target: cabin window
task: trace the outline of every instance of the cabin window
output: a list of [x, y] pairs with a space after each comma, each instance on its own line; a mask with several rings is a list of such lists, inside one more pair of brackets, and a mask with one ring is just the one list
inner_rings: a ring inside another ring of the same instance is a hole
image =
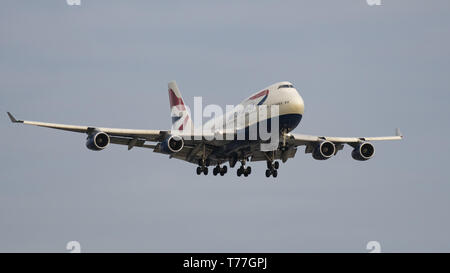
[[290, 84], [286, 84], [288, 85], [281, 85], [277, 88], [279, 89], [284, 88], [294, 88], [294, 86]]

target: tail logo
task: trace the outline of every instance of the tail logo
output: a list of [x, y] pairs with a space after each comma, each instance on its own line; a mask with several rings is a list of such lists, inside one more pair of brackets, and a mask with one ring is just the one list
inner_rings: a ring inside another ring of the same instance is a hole
[[185, 108], [184, 103], [182, 98], [177, 97], [173, 90], [171, 89], [169, 89], [169, 95], [170, 105], [172, 109], [175, 105], [180, 111], [185, 110]]
[[185, 128], [190, 119], [185, 106], [182, 98], [177, 96], [173, 90], [170, 87], [168, 91], [169, 93], [169, 98], [171, 110], [172, 126], [173, 129], [176, 128], [181, 131]]

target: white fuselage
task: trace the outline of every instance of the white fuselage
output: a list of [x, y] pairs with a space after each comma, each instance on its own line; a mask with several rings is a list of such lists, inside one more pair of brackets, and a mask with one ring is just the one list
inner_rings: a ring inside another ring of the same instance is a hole
[[[216, 117], [206, 122], [203, 126], [203, 130], [209, 130], [213, 132], [220, 132], [232, 130], [240, 130], [271, 118], [278, 116], [280, 120], [280, 127], [286, 131], [290, 131], [296, 127], [304, 113], [304, 101], [298, 92], [290, 82], [278, 82], [253, 94], [244, 100], [230, 111], [221, 116]], [[266, 114], [259, 114], [262, 107], [269, 108], [272, 106], [278, 106], [278, 111], [272, 111], [268, 110]], [[224, 129], [218, 128], [221, 124]]]

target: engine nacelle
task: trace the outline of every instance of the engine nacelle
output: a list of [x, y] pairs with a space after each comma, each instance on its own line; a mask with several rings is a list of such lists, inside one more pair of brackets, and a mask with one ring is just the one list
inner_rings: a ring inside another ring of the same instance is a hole
[[97, 132], [92, 134], [91, 134], [87, 137], [86, 146], [88, 149], [96, 151], [103, 150], [110, 142], [110, 140], [109, 135], [103, 132]]
[[176, 135], [172, 135], [167, 138], [161, 143], [160, 149], [162, 153], [171, 154], [176, 153], [182, 150], [184, 146], [184, 141], [182, 137]]
[[373, 157], [375, 150], [374, 146], [371, 143], [367, 142], [363, 142], [356, 146], [352, 152], [352, 158], [356, 160], [363, 161], [367, 160]]
[[314, 149], [312, 153], [313, 158], [317, 160], [324, 160], [328, 159], [333, 156], [336, 152], [336, 148], [334, 144], [332, 142], [328, 141], [323, 141], [319, 143], [318, 143], [316, 147]]

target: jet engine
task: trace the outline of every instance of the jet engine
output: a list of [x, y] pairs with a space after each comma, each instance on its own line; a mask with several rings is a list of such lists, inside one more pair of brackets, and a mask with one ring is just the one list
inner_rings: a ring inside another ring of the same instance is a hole
[[109, 135], [103, 132], [97, 132], [89, 135], [88, 135], [86, 143], [86, 147], [91, 150], [97, 151], [102, 150], [110, 143], [110, 140]]
[[322, 141], [317, 144], [312, 153], [313, 158], [317, 160], [324, 160], [328, 159], [334, 155], [336, 151], [336, 147], [335, 146], [332, 142], [328, 141]]
[[182, 137], [175, 135], [171, 135], [162, 142], [160, 147], [161, 151], [162, 152], [168, 154], [176, 153], [182, 150], [184, 146], [184, 141]]
[[363, 161], [367, 160], [373, 157], [375, 150], [374, 146], [370, 143], [368, 142], [364, 142], [357, 145], [352, 152], [352, 158], [356, 160]]

